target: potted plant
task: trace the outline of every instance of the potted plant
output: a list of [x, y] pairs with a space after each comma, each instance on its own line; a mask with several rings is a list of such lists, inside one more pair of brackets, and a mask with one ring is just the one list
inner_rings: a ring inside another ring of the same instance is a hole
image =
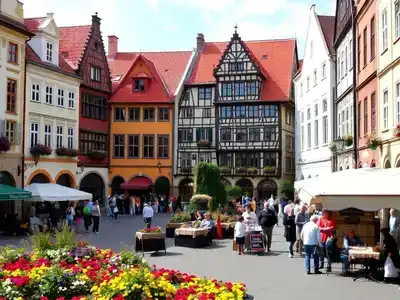
[[343, 139], [344, 141], [345, 146], [348, 147], [352, 146], [353, 144], [353, 136], [346, 134]]
[[76, 157], [78, 156], [78, 151], [77, 149], [73, 149], [64, 147], [60, 147], [56, 149], [56, 154], [59, 156]]
[[258, 168], [253, 167], [249, 167], [248, 169], [247, 167], [247, 173], [251, 175], [255, 175], [258, 174]]
[[212, 201], [212, 197], [208, 196], [210, 195], [202, 194], [197, 194], [191, 197], [193, 198], [190, 199], [190, 203], [192, 203], [196, 205], [199, 210], [207, 210], [208, 204]]
[[240, 167], [236, 168], [236, 173], [239, 174], [246, 174], [247, 172], [247, 168], [243, 167]]
[[0, 152], [6, 152], [10, 150], [11, 144], [9, 140], [6, 136], [0, 136]]
[[381, 144], [381, 140], [377, 137], [376, 136], [375, 134], [372, 134], [367, 138], [366, 143], [367, 147], [372, 150], [376, 150], [379, 145]]
[[107, 156], [107, 151], [94, 149], [92, 149], [88, 151], [87, 155], [92, 158], [101, 160], [106, 158]]
[[266, 166], [263, 168], [264, 174], [271, 174], [275, 173], [276, 169], [275, 166]]
[[208, 147], [210, 146], [212, 142], [208, 140], [201, 140], [197, 142], [198, 147]]
[[219, 166], [220, 173], [223, 174], [230, 174], [231, 172], [231, 167], [225, 166], [221, 166], [220, 168]]
[[397, 124], [394, 130], [394, 137], [400, 137], [400, 124]]
[[182, 167], [181, 168], [181, 172], [184, 173], [191, 173], [192, 169], [190, 166], [184, 166]]
[[36, 145], [35, 145], [30, 148], [30, 152], [32, 156], [47, 156], [51, 154], [52, 153], [52, 149], [49, 147], [42, 144], [38, 144]]

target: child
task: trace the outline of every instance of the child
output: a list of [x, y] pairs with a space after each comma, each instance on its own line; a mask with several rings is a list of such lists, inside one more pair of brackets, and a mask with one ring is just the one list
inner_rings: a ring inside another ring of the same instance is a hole
[[245, 234], [245, 224], [243, 223], [244, 219], [243, 216], [239, 216], [237, 222], [236, 222], [234, 230], [236, 243], [238, 247], [238, 254], [240, 255], [244, 254]]

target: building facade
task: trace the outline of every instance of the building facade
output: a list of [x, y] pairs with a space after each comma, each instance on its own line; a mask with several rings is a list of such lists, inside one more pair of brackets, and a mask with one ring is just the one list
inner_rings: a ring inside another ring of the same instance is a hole
[[[186, 201], [192, 193], [194, 168], [199, 162], [213, 162], [219, 165], [224, 181], [228, 184], [241, 186], [245, 193], [260, 199], [278, 195], [278, 186], [282, 179], [294, 180], [294, 111], [292, 79], [298, 68], [296, 44], [294, 40], [280, 40], [243, 42], [236, 30], [229, 43], [206, 43], [203, 34], [198, 35], [195, 61], [181, 98], [176, 108], [177, 136], [174, 175], [174, 189]], [[284, 147], [287, 143], [291, 147]]]
[[296, 154], [296, 180], [317, 177], [324, 174], [328, 174], [332, 172], [332, 166], [331, 151], [329, 146], [332, 141], [332, 131], [333, 133], [332, 120], [333, 112], [332, 112], [335, 81], [335, 69], [333, 43], [333, 37], [335, 18], [334, 16], [320, 16], [316, 14], [315, 5], [311, 5], [308, 29], [303, 61], [301, 69], [294, 78], [295, 88], [296, 128], [296, 138], [295, 142]]
[[333, 154], [333, 166], [334, 171], [339, 171], [354, 168], [356, 159], [354, 149], [357, 145], [358, 140], [354, 138], [355, 127], [354, 116], [355, 97], [354, 72], [355, 59], [354, 48], [354, 38], [355, 12], [353, 0], [337, 0], [336, 9], [335, 22], [334, 45], [336, 61], [336, 94], [333, 112], [334, 120], [334, 139], [344, 139], [344, 149], [337, 149]]
[[357, 79], [356, 83], [357, 97], [357, 123], [358, 155], [358, 168], [367, 167], [374, 167], [380, 164], [380, 149], [370, 149], [368, 140], [374, 136], [380, 138], [379, 127], [379, 93], [377, 93], [378, 84], [377, 75], [377, 45], [378, 41], [377, 36], [378, 32], [377, 28], [376, 5], [377, 1], [374, 0], [370, 1], [363, 0], [356, 3], [356, 31], [357, 41], [356, 45], [357, 61]]
[[378, 76], [378, 85], [379, 115], [379, 132], [383, 143], [380, 158], [380, 166], [383, 168], [400, 167], [400, 92], [400, 45], [398, 41], [400, 40], [400, 5], [399, 1], [377, 0], [377, 37], [377, 52], [378, 64], [377, 68]]
[[109, 174], [110, 194], [121, 193], [133, 195], [145, 195], [151, 193], [168, 197], [172, 192], [173, 173], [172, 169], [173, 153], [173, 123], [175, 97], [180, 97], [182, 86], [182, 80], [187, 72], [192, 56], [191, 51], [170, 52], [118, 53], [118, 38], [110, 35], [108, 56], [113, 80], [113, 94], [110, 100], [111, 115], [110, 138], [110, 169]]
[[[23, 5], [20, 1], [14, 0], [0, 1], [0, 90], [2, 94], [0, 98], [0, 134], [1, 140], [0, 149], [0, 184], [23, 187], [23, 174], [24, 170], [23, 151], [23, 133], [24, 99], [25, 75], [25, 43], [33, 34], [28, 31], [24, 24], [23, 15]], [[11, 203], [5, 202], [0, 204], [3, 211], [13, 208]], [[14, 207], [16, 212], [20, 208]]]
[[80, 87], [79, 94], [80, 103], [79, 108], [80, 112], [79, 125], [79, 148], [77, 184], [79, 189], [93, 194], [94, 199], [98, 199], [101, 204], [106, 204], [108, 181], [109, 151], [109, 110], [108, 103], [111, 93], [111, 78], [101, 33], [101, 20], [96, 14], [92, 16], [92, 21], [91, 25], [64, 27], [60, 27], [60, 43], [59, 50], [61, 55], [64, 59], [82, 80]]
[[28, 41], [26, 48], [26, 60], [27, 66], [26, 70], [25, 137], [25, 171], [24, 178], [25, 186], [34, 183], [55, 183], [73, 188], [77, 188], [77, 168], [79, 120], [79, 89], [81, 81], [74, 71], [66, 62], [59, 52], [59, 31], [54, 19], [54, 15], [50, 12], [46, 17], [25, 19], [25, 26], [36, 35]]

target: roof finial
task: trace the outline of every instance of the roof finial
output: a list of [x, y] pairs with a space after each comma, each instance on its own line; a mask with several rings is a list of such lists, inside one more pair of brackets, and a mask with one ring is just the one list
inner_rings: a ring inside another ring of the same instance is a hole
[[237, 31], [238, 27], [236, 21], [235, 23], [235, 27], [234, 25], [235, 33], [236, 35], [237, 33]]
[[98, 16], [98, 12], [95, 12], [95, 15]]

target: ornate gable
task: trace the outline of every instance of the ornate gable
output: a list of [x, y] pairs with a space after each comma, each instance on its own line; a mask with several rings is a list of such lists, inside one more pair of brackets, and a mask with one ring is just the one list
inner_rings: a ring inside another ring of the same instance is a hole
[[334, 43], [336, 44], [342, 39], [343, 33], [348, 32], [351, 28], [351, 21], [353, 12], [354, 2], [353, 0], [337, 0], [336, 3], [336, 17], [335, 24]]

